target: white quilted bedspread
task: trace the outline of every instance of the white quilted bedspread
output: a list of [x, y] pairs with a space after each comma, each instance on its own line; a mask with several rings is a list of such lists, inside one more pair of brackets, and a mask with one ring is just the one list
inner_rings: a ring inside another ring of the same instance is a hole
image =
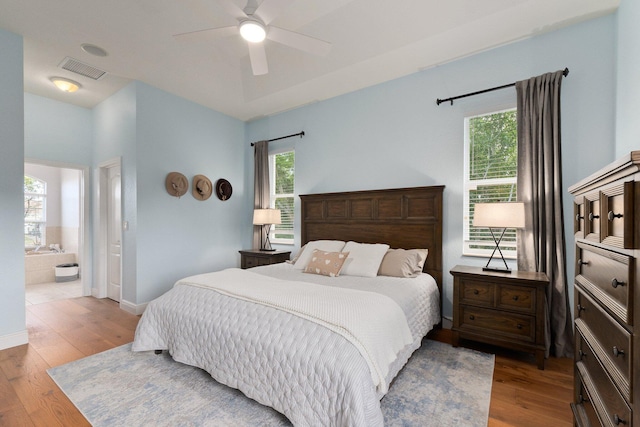
[[[341, 334], [336, 333], [321, 322], [310, 321], [294, 313], [298, 308], [281, 309], [272, 307], [273, 301], [266, 304], [250, 302], [247, 295], [230, 296], [234, 288], [216, 292], [208, 288], [209, 275], [201, 275], [198, 285], [189, 284], [194, 277], [178, 282], [174, 288], [149, 304], [139, 323], [133, 346], [133, 351], [168, 350], [176, 361], [205, 369], [219, 382], [240, 390], [247, 396], [284, 414], [295, 426], [382, 426], [383, 422], [379, 399], [385, 392], [378, 390], [367, 361], [360, 349]], [[234, 276], [255, 279], [264, 286], [263, 299], [269, 299], [265, 281], [275, 280], [253, 273], [234, 269], [212, 274], [232, 280]], [[421, 337], [399, 345], [413, 351]], [[399, 369], [394, 367], [386, 379], [393, 378]], [[320, 286], [295, 282], [294, 287]], [[374, 293], [355, 291], [366, 294]]]

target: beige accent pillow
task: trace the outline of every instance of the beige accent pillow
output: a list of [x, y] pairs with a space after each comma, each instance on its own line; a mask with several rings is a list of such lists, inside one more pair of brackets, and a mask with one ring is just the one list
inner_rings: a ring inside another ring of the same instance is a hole
[[328, 252], [316, 249], [315, 249], [307, 266], [304, 270], [304, 273], [308, 273], [322, 275], [332, 277], [338, 277], [346, 259], [350, 253], [346, 252]]
[[416, 277], [422, 272], [428, 253], [428, 249], [414, 249], [410, 250], [400, 249], [389, 249], [383, 259], [377, 275], [397, 277]]

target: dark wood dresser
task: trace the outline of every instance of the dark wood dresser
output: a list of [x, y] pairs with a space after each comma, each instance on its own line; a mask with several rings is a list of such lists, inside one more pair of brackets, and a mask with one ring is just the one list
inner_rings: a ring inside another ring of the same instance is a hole
[[572, 408], [576, 426], [615, 426], [640, 427], [640, 319], [634, 320], [640, 313], [640, 299], [635, 282], [640, 275], [640, 264], [637, 259], [640, 255], [640, 151], [635, 151], [569, 188], [569, 192], [574, 196], [574, 225], [576, 249], [574, 303], [575, 349], [575, 394]]
[[461, 338], [473, 340], [535, 354], [538, 368], [544, 370], [545, 348], [545, 295], [549, 281], [545, 273], [517, 271], [509, 273], [486, 271], [479, 267], [457, 265], [450, 272], [454, 278], [452, 344], [457, 347]]
[[284, 262], [290, 259], [291, 251], [264, 251], [253, 249], [248, 250], [240, 250], [241, 258], [241, 268], [245, 269], [265, 265], [275, 264]]

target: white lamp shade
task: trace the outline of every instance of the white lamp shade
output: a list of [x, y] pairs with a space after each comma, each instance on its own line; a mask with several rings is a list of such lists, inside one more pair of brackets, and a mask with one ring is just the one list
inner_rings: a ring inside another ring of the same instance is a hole
[[281, 211], [278, 209], [255, 209], [253, 217], [253, 225], [260, 225], [281, 224]]
[[479, 227], [502, 228], [524, 228], [525, 224], [524, 203], [518, 202], [508, 202], [506, 203], [479, 203], [475, 204], [474, 210], [473, 227]]

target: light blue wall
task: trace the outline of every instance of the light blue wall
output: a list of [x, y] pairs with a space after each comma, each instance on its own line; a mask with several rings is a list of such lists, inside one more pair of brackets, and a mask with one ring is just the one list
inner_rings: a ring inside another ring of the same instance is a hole
[[[240, 265], [238, 250], [248, 243], [251, 209], [245, 205], [246, 186], [244, 168], [245, 154], [243, 122], [141, 83], [137, 83], [136, 147], [137, 153], [137, 292], [136, 299], [138, 303], [147, 302], [165, 292], [181, 277]], [[206, 201], [196, 200], [191, 193], [193, 177], [198, 174], [205, 175], [214, 183], [221, 178], [227, 179], [233, 186], [232, 198], [223, 202], [214, 195]], [[184, 174], [190, 182], [189, 192], [180, 198], [172, 197], [166, 192], [164, 183], [167, 174], [174, 171]]]
[[24, 257], [23, 215], [24, 127], [23, 58], [23, 42], [22, 37], [0, 29], [0, 50], [2, 57], [0, 65], [0, 221], [0, 349], [26, 343], [27, 337], [25, 322]]
[[[562, 82], [563, 176], [565, 188], [612, 160], [614, 152], [615, 60], [613, 47], [615, 42], [615, 16], [611, 15], [492, 50], [373, 87], [249, 123], [246, 130], [249, 140], [267, 139], [305, 130], [305, 139], [285, 140], [281, 143], [296, 146], [296, 190], [297, 194], [444, 184], [444, 272], [459, 263], [481, 265], [487, 260], [462, 256], [463, 119], [467, 116], [515, 106], [515, 89], [510, 88], [437, 106], [435, 100], [504, 84], [568, 67], [571, 74]], [[445, 316], [451, 316], [451, 276], [445, 273]], [[572, 201], [567, 192], [564, 206], [566, 223], [571, 227]], [[568, 244], [567, 259], [573, 260], [573, 246]], [[296, 246], [299, 246], [299, 223], [296, 232]], [[567, 240], [571, 241], [573, 232], [567, 228]]]
[[24, 153], [26, 158], [59, 162], [87, 166], [91, 166], [92, 156], [92, 110], [27, 93], [24, 93], [25, 127], [25, 148]]
[[640, 25], [640, 3], [636, 0], [622, 0], [617, 13], [618, 26], [617, 41], [617, 55], [618, 59], [617, 78], [616, 133], [616, 159], [623, 156], [634, 150], [640, 150], [640, 80], [639, 76], [640, 68]]

